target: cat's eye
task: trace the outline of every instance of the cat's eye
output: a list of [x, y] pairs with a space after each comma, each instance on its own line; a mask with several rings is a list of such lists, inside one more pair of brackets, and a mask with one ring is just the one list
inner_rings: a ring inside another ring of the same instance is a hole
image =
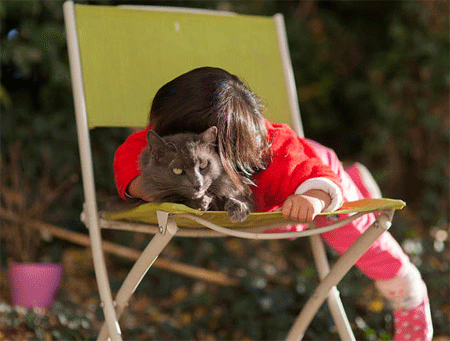
[[177, 168], [173, 168], [172, 170], [174, 174], [179, 175], [181, 175], [183, 173], [183, 169]]
[[209, 163], [208, 161], [203, 161], [200, 165], [200, 167], [199, 165], [200, 169], [204, 169], [208, 167]]

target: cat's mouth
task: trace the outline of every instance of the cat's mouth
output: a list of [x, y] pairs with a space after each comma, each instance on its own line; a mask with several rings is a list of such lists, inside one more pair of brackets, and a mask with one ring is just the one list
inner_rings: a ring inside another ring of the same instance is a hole
[[207, 194], [208, 187], [204, 186], [202, 188], [198, 190], [194, 190], [192, 194], [192, 199], [199, 199], [205, 196], [206, 192]]
[[192, 196], [192, 199], [199, 199], [203, 197], [205, 195], [206, 191], [207, 190], [201, 190], [203, 191], [194, 192]]

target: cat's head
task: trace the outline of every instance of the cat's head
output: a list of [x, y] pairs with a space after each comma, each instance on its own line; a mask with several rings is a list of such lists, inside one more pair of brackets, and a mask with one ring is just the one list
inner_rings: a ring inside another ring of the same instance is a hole
[[[185, 133], [162, 137], [153, 131], [149, 130], [147, 134], [148, 147], [144, 151], [141, 156], [141, 169], [146, 186], [145, 191], [156, 191], [160, 192], [164, 191], [169, 195], [179, 195], [185, 198], [192, 199], [196, 199], [204, 196], [213, 181], [219, 177], [222, 172], [222, 167], [220, 159], [215, 149], [217, 134], [217, 127], [212, 127], [201, 134], [197, 134]], [[159, 193], [149, 193], [157, 197]]]

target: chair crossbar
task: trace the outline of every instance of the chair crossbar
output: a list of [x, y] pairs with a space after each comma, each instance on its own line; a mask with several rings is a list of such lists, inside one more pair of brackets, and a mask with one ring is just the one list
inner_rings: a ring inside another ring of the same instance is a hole
[[[220, 226], [194, 215], [188, 214], [180, 214], [179, 216], [185, 217], [197, 222], [213, 230], [225, 235], [248, 239], [261, 240], [287, 239], [310, 236], [327, 232], [341, 227], [347, 224], [357, 218], [365, 214], [366, 213], [361, 212], [353, 215], [334, 224], [328, 226], [312, 229], [307, 229], [302, 231], [290, 232], [275, 233], [256, 233], [246, 232], [238, 230], [226, 228]], [[279, 226], [284, 226], [280, 224]]]
[[[178, 216], [190, 219], [208, 228], [209, 229], [193, 228], [180, 228], [175, 237], [187, 237], [191, 238], [198, 237], [218, 237], [231, 236], [249, 239], [263, 240], [278, 239], [287, 239], [311, 236], [331, 231], [341, 227], [369, 212], [359, 212], [340, 221], [328, 226], [300, 231], [277, 233], [266, 233], [265, 231], [281, 227], [290, 223], [281, 223], [234, 229], [226, 228], [213, 223], [200, 217], [190, 214], [179, 214]], [[151, 234], [158, 233], [159, 226], [125, 221], [116, 221], [100, 218], [100, 227], [104, 229], [122, 230], [127, 231]], [[372, 211], [371, 213], [377, 213], [377, 211]], [[292, 224], [298, 224], [293, 221]]]
[[[142, 233], [149, 234], [153, 234], [153, 235], [158, 233], [159, 227], [155, 225], [150, 225], [143, 223], [139, 223], [124, 221], [114, 221], [102, 218], [99, 221], [99, 226], [103, 229], [119, 230]], [[193, 238], [202, 237], [213, 238], [224, 237], [224, 234], [210, 229], [204, 228], [182, 228], [177, 232], [176, 237], [182, 237]], [[276, 224], [275, 226], [271, 225], [242, 228], [241, 231], [250, 232], [262, 232], [265, 230], [278, 227], [280, 225]]]

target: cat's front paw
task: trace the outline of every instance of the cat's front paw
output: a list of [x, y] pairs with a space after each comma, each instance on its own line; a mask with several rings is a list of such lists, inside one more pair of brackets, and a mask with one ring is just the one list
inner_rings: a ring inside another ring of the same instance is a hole
[[229, 199], [225, 205], [225, 211], [226, 209], [228, 215], [232, 222], [236, 223], [245, 221], [249, 214], [250, 214], [250, 210], [249, 206], [245, 203], [234, 199]]

